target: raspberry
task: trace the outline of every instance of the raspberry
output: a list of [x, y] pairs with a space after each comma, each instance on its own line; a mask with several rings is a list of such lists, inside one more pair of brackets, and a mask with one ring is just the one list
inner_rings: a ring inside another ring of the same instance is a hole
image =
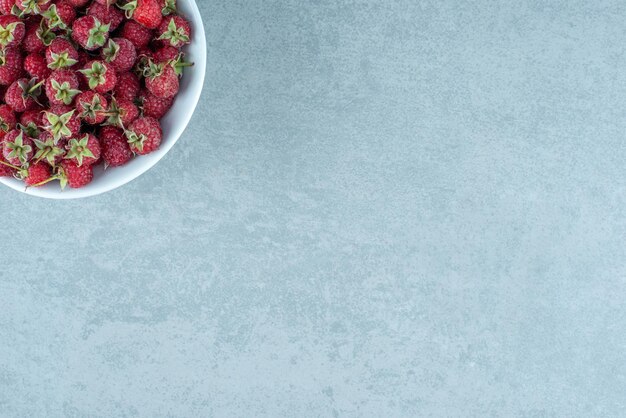
[[131, 70], [137, 58], [136, 50], [132, 42], [124, 38], [114, 38], [109, 40], [105, 48], [102, 49], [102, 58], [114, 68], [118, 72], [125, 72]]
[[21, 125], [25, 126], [31, 123], [37, 126], [41, 126], [43, 123], [43, 108], [40, 107], [26, 111], [21, 114], [19, 119]]
[[155, 96], [146, 90], [143, 90], [140, 96], [140, 99], [142, 103], [142, 107], [144, 116], [148, 116], [157, 119], [161, 119], [169, 110], [172, 106], [174, 98], [168, 98], [166, 99]]
[[78, 138], [73, 138], [68, 141], [67, 147], [68, 151], [65, 157], [66, 160], [76, 162], [78, 166], [95, 164], [100, 158], [101, 152], [100, 144], [98, 140], [94, 135], [87, 133]]
[[48, 10], [42, 13], [42, 15], [47, 22], [47, 26], [53, 30], [67, 30], [72, 24], [76, 18], [76, 12], [74, 6], [65, 0], [58, 0], [56, 3], [51, 5]]
[[6, 133], [15, 128], [17, 121], [16, 116], [12, 108], [6, 104], [2, 104], [0, 107], [0, 141], [2, 141], [6, 134]]
[[76, 101], [76, 109], [79, 118], [83, 120], [88, 124], [94, 125], [101, 124], [106, 118], [107, 107], [108, 105], [106, 98], [100, 94], [93, 91], [86, 91], [77, 96]]
[[61, 164], [59, 176], [61, 183], [61, 187], [64, 188], [67, 184], [72, 188], [80, 188], [89, 184], [93, 179], [93, 169], [91, 165], [85, 165], [79, 166], [74, 162], [70, 160], [64, 160]]
[[157, 31], [158, 37], [157, 39], [165, 45], [169, 45], [173, 47], [179, 48], [190, 43], [191, 37], [191, 28], [188, 22], [180, 16], [172, 16], [163, 19]]
[[24, 38], [26, 29], [24, 22], [22, 22], [20, 18], [12, 15], [0, 15], [0, 47], [4, 48], [9, 47], [16, 47], [21, 44], [21, 43]]
[[175, 96], [179, 90], [179, 79], [174, 68], [172, 66], [165, 63], [156, 64], [150, 62], [147, 69], [145, 83], [148, 90], [155, 96], [163, 98], [170, 98]]
[[86, 5], [89, 1], [90, 0], [68, 0], [69, 3], [76, 8], [80, 8]]
[[178, 49], [174, 47], [166, 45], [160, 48], [153, 52], [151, 58], [154, 62], [159, 63], [166, 63], [178, 59], [180, 53]]
[[51, 170], [49, 165], [43, 162], [37, 162], [30, 165], [26, 171], [27, 173], [24, 180], [27, 186], [37, 187], [44, 184], [51, 176]]
[[45, 82], [45, 87], [46, 95], [52, 104], [61, 104], [70, 105], [73, 101], [75, 96], [80, 93], [78, 80], [75, 74], [69, 70], [54, 70]]
[[72, 67], [78, 63], [79, 55], [77, 51], [70, 42], [62, 38], [55, 38], [47, 48], [45, 53], [47, 65], [50, 69], [54, 70]]
[[108, 39], [110, 25], [101, 23], [96, 17], [89, 15], [76, 19], [72, 27], [72, 39], [88, 51], [96, 50], [104, 45]]
[[44, 80], [50, 75], [51, 71], [48, 67], [46, 60], [44, 56], [38, 53], [32, 53], [27, 56], [24, 60], [24, 68], [29, 75], [33, 78], [37, 78], [39, 80]]
[[0, 14], [5, 15], [7, 15], [11, 14], [12, 9], [16, 2], [15, 0], [0, 0]]
[[40, 36], [39, 33], [41, 30], [41, 19], [37, 17], [33, 17], [26, 22], [26, 30], [24, 38], [22, 42], [22, 47], [27, 53], [40, 52], [45, 49], [45, 45]]
[[23, 112], [35, 107], [36, 99], [41, 95], [41, 84], [44, 82], [38, 82], [36, 79], [28, 80], [24, 78], [16, 81], [8, 88], [5, 94], [5, 102], [17, 112]]
[[116, 7], [107, 6], [98, 2], [93, 2], [87, 10], [87, 14], [92, 16], [96, 18], [101, 22], [105, 24], [110, 24], [109, 32], [111, 32], [118, 28], [124, 19], [124, 13]]
[[133, 154], [122, 130], [111, 126], [105, 126], [100, 131], [99, 139], [100, 139], [102, 150], [102, 157], [104, 160], [106, 165], [115, 167], [124, 165], [132, 159]]
[[[12, 177], [15, 173], [16, 171], [13, 166], [6, 162], [4, 158], [0, 152], [0, 177]], [[0, 143], [0, 147], [2, 145], [1, 141]]]
[[162, 20], [161, 8], [157, 0], [131, 0], [123, 6], [121, 8], [127, 12], [125, 13], [137, 22], [147, 28], [154, 29], [158, 27]]
[[124, 99], [117, 100], [113, 99], [109, 108], [109, 117], [106, 124], [122, 128], [125, 126], [129, 126], [139, 115], [139, 110], [132, 101]]
[[22, 70], [22, 55], [16, 48], [6, 48], [0, 51], [0, 85], [10, 85], [20, 77]]
[[140, 82], [136, 75], [130, 72], [126, 72], [118, 75], [117, 85], [114, 90], [114, 96], [119, 99], [135, 100], [140, 90]]
[[143, 155], [150, 153], [158, 149], [162, 139], [162, 131], [158, 120], [150, 117], [142, 117], [137, 119], [133, 122], [125, 133], [126, 135], [132, 151], [138, 154]]
[[78, 71], [83, 74], [88, 83], [90, 89], [100, 93], [106, 93], [114, 89], [117, 82], [117, 77], [114, 69], [104, 62], [96, 60], [90, 62], [81, 70]]
[[31, 138], [25, 135], [23, 131], [18, 129], [14, 129], [7, 133], [3, 140], [3, 158], [9, 163], [15, 166], [21, 166], [27, 163], [32, 158], [34, 151], [34, 144]]
[[125, 38], [132, 42], [135, 47], [138, 51], [146, 47], [153, 38], [153, 34], [151, 30], [135, 22], [131, 21], [127, 21], [124, 25], [121, 32], [121, 37]]

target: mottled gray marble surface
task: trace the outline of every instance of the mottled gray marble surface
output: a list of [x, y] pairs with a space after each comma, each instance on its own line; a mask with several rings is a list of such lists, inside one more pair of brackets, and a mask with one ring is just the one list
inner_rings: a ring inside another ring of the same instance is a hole
[[619, 1], [388, 1], [200, 0], [208, 36], [209, 67], [202, 101], [184, 137], [156, 168], [124, 188], [96, 198], [65, 202], [38, 200], [1, 187], [0, 284], [0, 417], [280, 417], [404, 417], [622, 417], [626, 415], [626, 181], [625, 177], [626, 3]]

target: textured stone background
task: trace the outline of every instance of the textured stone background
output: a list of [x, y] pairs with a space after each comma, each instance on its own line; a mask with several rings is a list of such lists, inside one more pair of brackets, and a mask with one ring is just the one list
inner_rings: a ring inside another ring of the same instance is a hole
[[209, 71], [202, 102], [185, 136], [156, 168], [124, 188], [97, 198], [68, 202], [38, 200], [1, 188], [0, 205], [3, 221], [0, 246], [0, 415], [10, 417], [60, 416], [83, 417], [419, 416], [606, 417], [626, 416], [626, 215], [625, 138], [626, 60], [626, 3], [619, 1], [460, 1], [200, 0], [209, 42]]

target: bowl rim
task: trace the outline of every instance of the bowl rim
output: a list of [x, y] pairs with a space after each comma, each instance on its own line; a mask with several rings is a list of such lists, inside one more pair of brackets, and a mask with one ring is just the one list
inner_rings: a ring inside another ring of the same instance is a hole
[[[96, 187], [88, 187], [77, 189], [65, 188], [67, 190], [43, 188], [25, 188], [23, 184], [12, 178], [0, 177], [0, 183], [16, 191], [30, 196], [58, 200], [65, 200], [86, 198], [100, 195], [122, 187], [146, 173], [158, 163], [173, 147], [180, 138], [188, 126], [198, 104], [203, 90], [206, 72], [206, 36], [201, 14], [195, 0], [186, 0], [189, 6], [189, 12], [185, 13], [193, 24], [194, 33], [192, 42], [201, 54], [194, 58], [194, 71], [198, 80], [194, 84], [199, 87], [194, 89], [187, 100], [189, 111], [183, 113], [177, 118], [179, 121], [177, 131], [151, 155], [154, 158], [148, 159], [127, 176], [105, 183]], [[141, 158], [146, 156], [138, 156]]]

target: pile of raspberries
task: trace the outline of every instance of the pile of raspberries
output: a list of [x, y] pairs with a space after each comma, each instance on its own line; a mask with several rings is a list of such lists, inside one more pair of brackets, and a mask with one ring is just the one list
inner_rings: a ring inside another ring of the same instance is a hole
[[0, 146], [0, 176], [13, 176], [24, 181], [27, 187], [37, 187], [57, 179], [62, 187], [80, 188], [93, 181], [93, 167], [100, 163], [114, 167], [124, 165], [136, 155], [143, 155], [155, 151], [161, 143], [162, 133], [159, 121], [171, 107], [179, 89], [179, 80], [186, 65], [181, 48], [191, 41], [191, 29], [188, 21], [177, 14], [176, 0], [0, 0], [0, 100]]

